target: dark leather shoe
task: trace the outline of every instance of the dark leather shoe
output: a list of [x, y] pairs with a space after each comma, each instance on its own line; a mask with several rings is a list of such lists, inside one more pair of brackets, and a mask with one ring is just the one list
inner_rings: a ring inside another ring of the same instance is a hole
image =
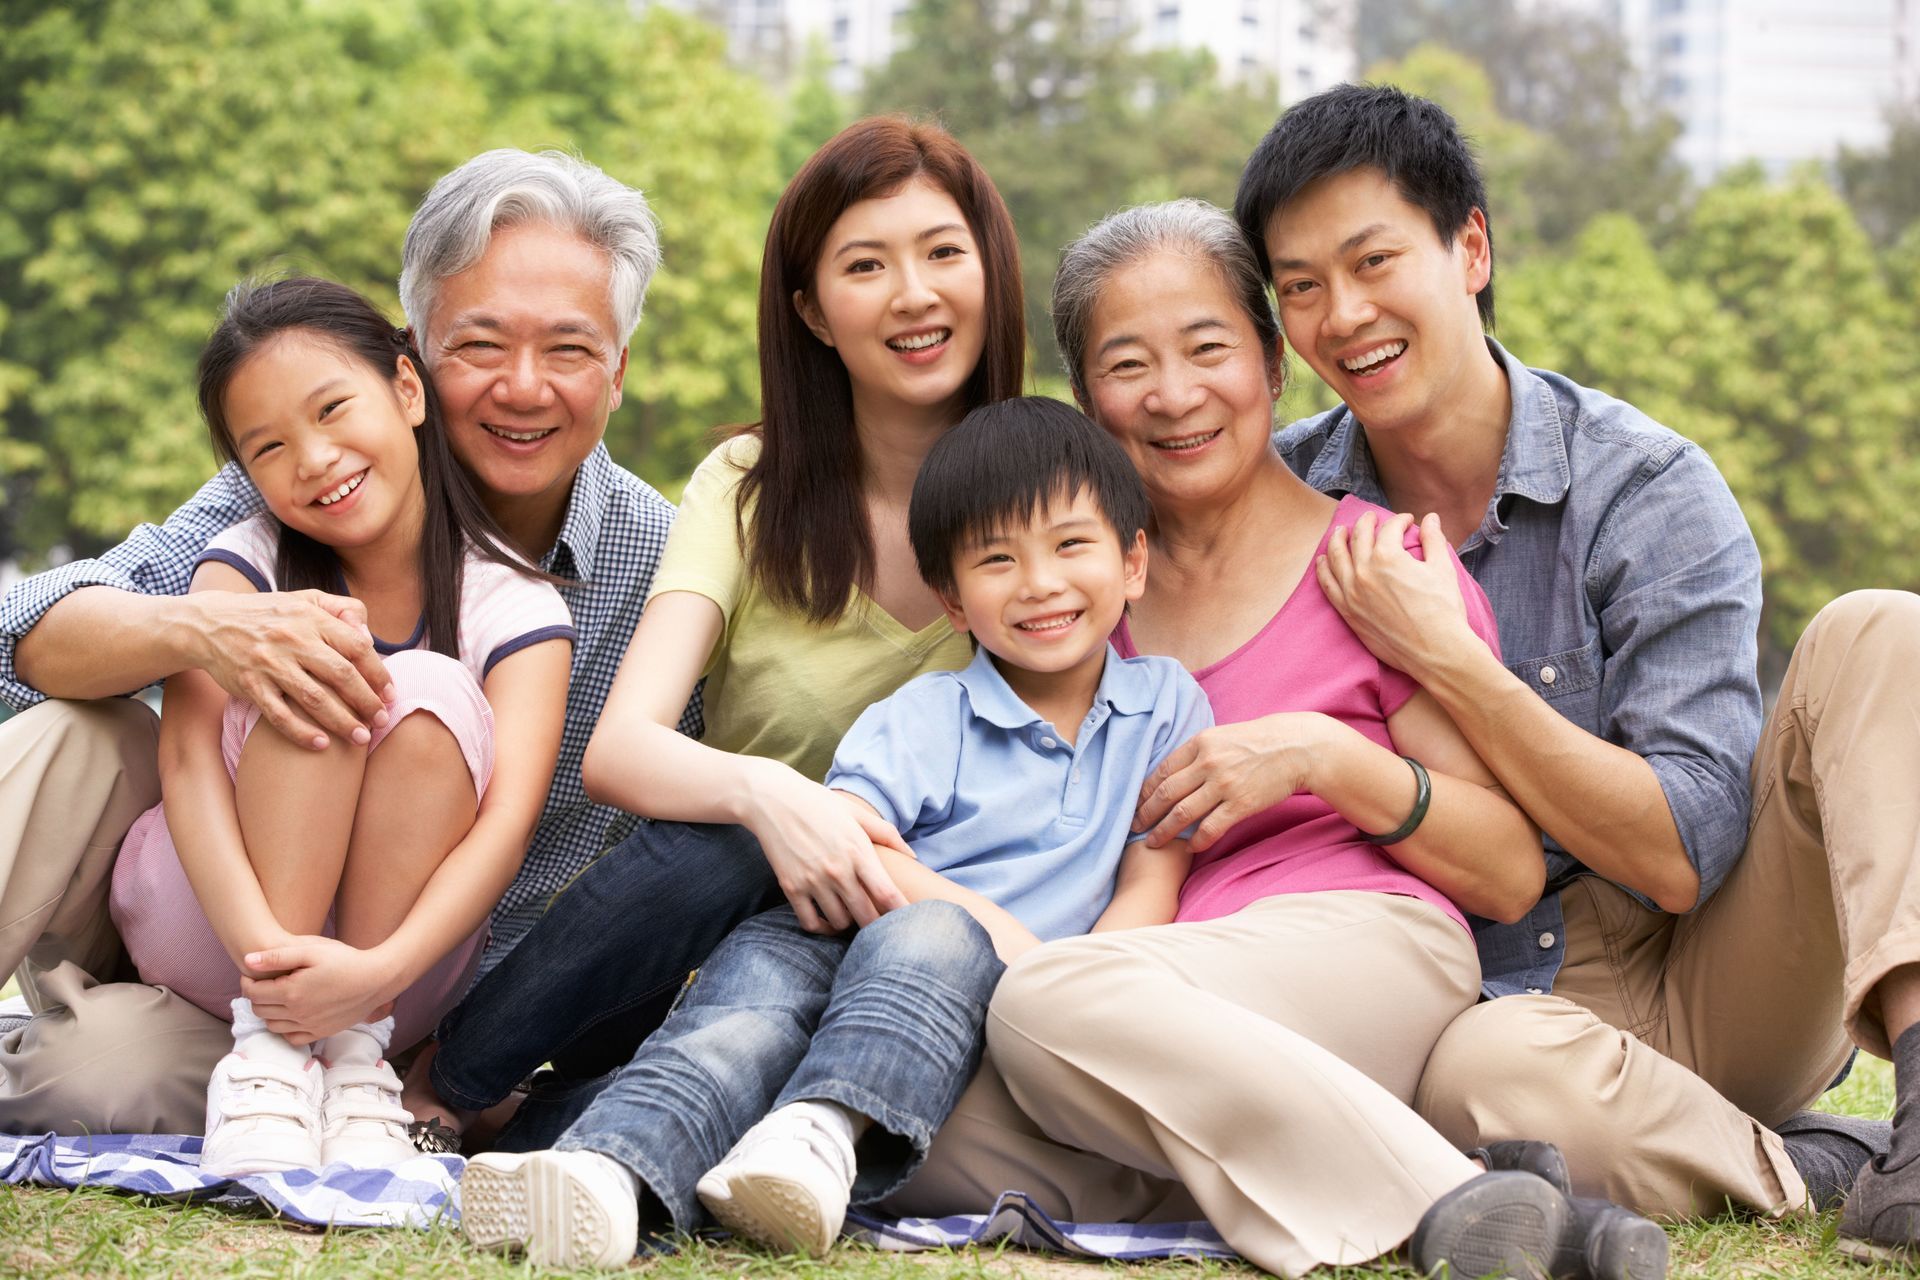
[[1550, 1142], [1526, 1140], [1510, 1140], [1489, 1143], [1464, 1153], [1471, 1159], [1477, 1159], [1487, 1171], [1517, 1171], [1530, 1173], [1547, 1181], [1564, 1195], [1572, 1195], [1571, 1179], [1566, 1162], [1559, 1148]]
[[1570, 1200], [1543, 1178], [1520, 1171], [1486, 1172], [1441, 1197], [1423, 1216], [1408, 1245], [1412, 1261], [1425, 1274], [1444, 1273], [1452, 1277], [1502, 1277], [1517, 1280], [1663, 1280], [1667, 1272], [1668, 1242], [1664, 1232], [1650, 1220], [1601, 1200]]
[[1651, 1220], [1605, 1200], [1583, 1198], [1571, 1200], [1575, 1222], [1554, 1262], [1554, 1275], [1579, 1280], [1658, 1280], [1668, 1274], [1669, 1240], [1665, 1231]]

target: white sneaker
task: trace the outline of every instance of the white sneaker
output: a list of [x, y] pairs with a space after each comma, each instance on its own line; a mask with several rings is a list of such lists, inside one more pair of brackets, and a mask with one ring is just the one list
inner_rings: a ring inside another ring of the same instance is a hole
[[300, 1068], [249, 1059], [234, 1051], [218, 1061], [209, 1083], [207, 1115], [200, 1167], [206, 1173], [229, 1177], [320, 1167], [320, 1144], [321, 1068], [311, 1058]]
[[484, 1249], [499, 1251], [522, 1250], [535, 1265], [569, 1268], [625, 1266], [636, 1255], [638, 1231], [637, 1191], [632, 1175], [608, 1157], [589, 1150], [545, 1150], [526, 1153], [485, 1153], [468, 1160], [461, 1182], [461, 1226], [471, 1244]]
[[782, 1108], [753, 1126], [721, 1161], [698, 1181], [695, 1189], [702, 1203], [725, 1227], [771, 1250], [819, 1256], [829, 1251], [843, 1227], [855, 1171], [854, 1149], [845, 1135], [818, 1124], [811, 1115]]
[[400, 1105], [401, 1081], [384, 1058], [373, 1065], [349, 1063], [325, 1066], [322, 1075], [322, 1120], [321, 1155], [324, 1164], [343, 1163], [351, 1167], [364, 1169], [392, 1167], [421, 1154], [407, 1137], [413, 1116]]

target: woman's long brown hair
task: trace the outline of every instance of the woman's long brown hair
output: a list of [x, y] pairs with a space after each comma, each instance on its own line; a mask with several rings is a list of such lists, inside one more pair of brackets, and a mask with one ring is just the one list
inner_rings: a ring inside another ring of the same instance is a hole
[[791, 181], [773, 213], [763, 262], [758, 327], [762, 396], [761, 421], [743, 430], [760, 435], [762, 450], [738, 489], [738, 509], [749, 570], [770, 600], [828, 624], [844, 613], [853, 587], [872, 588], [874, 545], [861, 494], [862, 455], [854, 427], [851, 381], [841, 358], [806, 327], [793, 304], [796, 291], [810, 294], [829, 228], [853, 203], [894, 193], [914, 178], [923, 176], [948, 193], [960, 207], [981, 254], [985, 286], [985, 341], [978, 365], [963, 386], [963, 411], [1021, 394], [1026, 344], [1017, 239], [1005, 204], [979, 164], [939, 125], [896, 117], [875, 117], [856, 122], [821, 147]]

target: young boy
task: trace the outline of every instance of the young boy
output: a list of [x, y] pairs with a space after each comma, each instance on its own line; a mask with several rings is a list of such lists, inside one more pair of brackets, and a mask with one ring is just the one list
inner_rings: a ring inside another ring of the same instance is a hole
[[806, 934], [787, 907], [748, 920], [715, 951], [668, 1019], [550, 1152], [476, 1156], [464, 1180], [463, 1228], [482, 1247], [527, 1247], [535, 1261], [570, 1266], [623, 1264], [635, 1252], [642, 1195], [684, 1232], [702, 1225], [701, 1206], [733, 1230], [774, 1249], [825, 1253], [839, 1233], [848, 1205], [880, 1200], [910, 1177], [979, 1062], [985, 1008], [1005, 961], [1049, 938], [1170, 922], [1189, 860], [1183, 840], [1152, 850], [1128, 834], [1142, 782], [1169, 752], [1213, 721], [1204, 693], [1175, 661], [1113, 655], [1107, 637], [1145, 583], [1147, 498], [1122, 450], [1079, 412], [1056, 401], [1028, 397], [976, 409], [931, 451], [914, 486], [909, 527], [920, 571], [979, 649], [967, 669], [920, 677], [866, 711], [842, 741], [826, 783], [850, 805], [869, 807], [900, 830], [915, 856], [879, 851], [912, 905], [839, 939]]

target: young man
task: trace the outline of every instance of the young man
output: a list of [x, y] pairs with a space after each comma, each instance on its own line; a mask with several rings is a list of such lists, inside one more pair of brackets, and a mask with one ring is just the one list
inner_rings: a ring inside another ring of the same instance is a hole
[[[1920, 809], [1908, 796], [1920, 768], [1920, 701], [1900, 674], [1920, 660], [1920, 596], [1861, 592], [1827, 607], [1802, 637], [1766, 732], [1754, 670], [1760, 587], [1758, 554], [1736, 503], [1705, 453], [1626, 404], [1519, 362], [1483, 332], [1493, 322], [1492, 243], [1481, 176], [1453, 121], [1436, 105], [1387, 88], [1348, 85], [1296, 104], [1260, 144], [1244, 172], [1234, 212], [1272, 277], [1286, 338], [1346, 404], [1281, 431], [1276, 447], [1309, 483], [1425, 517], [1426, 563], [1401, 551], [1402, 522], [1331, 545], [1322, 574], [1330, 594], [1373, 652], [1433, 693], [1548, 838], [1549, 891], [1525, 921], [1478, 929], [1487, 1000], [1459, 1018], [1430, 1058], [1419, 1102], [1431, 1122], [1465, 1148], [1518, 1135], [1559, 1142], [1579, 1187], [1661, 1215], [1711, 1212], [1730, 1202], [1775, 1214], [1850, 1197], [1843, 1231], [1885, 1243], [1912, 1243], [1920, 1201], [1920, 1033], [1915, 961], [1920, 961]], [[1886, 1127], [1798, 1115], [1845, 1067], [1854, 1043], [1895, 1060], [1902, 1107], [1888, 1152], [1854, 1182]], [[1473, 642], [1439, 547], [1449, 541], [1492, 599], [1506, 663]]]
[[[17, 970], [37, 1016], [0, 1044], [0, 1132], [198, 1132], [205, 1113], [204, 1082], [231, 1037], [225, 1024], [162, 989], [134, 982], [105, 910], [112, 861], [128, 825], [158, 798], [154, 716], [125, 694], [189, 666], [205, 669], [231, 694], [257, 703], [275, 728], [300, 743], [339, 733], [364, 741], [381, 710], [386, 677], [354, 601], [318, 594], [185, 594], [194, 560], [210, 537], [262, 508], [239, 467], [227, 467], [161, 526], [142, 526], [114, 551], [27, 579], [0, 603], [0, 695], [24, 710], [0, 731], [0, 974]], [[578, 628], [568, 707], [569, 734], [522, 870], [495, 913], [490, 961], [512, 948], [554, 894], [632, 824], [584, 795], [580, 756], [642, 607], [673, 508], [609, 457], [601, 438], [622, 393], [628, 347], [658, 255], [658, 236], [645, 199], [592, 166], [560, 154], [496, 150], [478, 156], [439, 180], [415, 214], [405, 240], [400, 295], [444, 408], [450, 444], [514, 544], [543, 569], [574, 580], [562, 589]], [[727, 866], [754, 880], [742, 913], [757, 901], [765, 860], [737, 828], [711, 828], [703, 850], [718, 885]], [[681, 727], [699, 731], [697, 699]], [[672, 987], [686, 966], [650, 980]], [[632, 860], [601, 857], [595, 866], [620, 869]]]

